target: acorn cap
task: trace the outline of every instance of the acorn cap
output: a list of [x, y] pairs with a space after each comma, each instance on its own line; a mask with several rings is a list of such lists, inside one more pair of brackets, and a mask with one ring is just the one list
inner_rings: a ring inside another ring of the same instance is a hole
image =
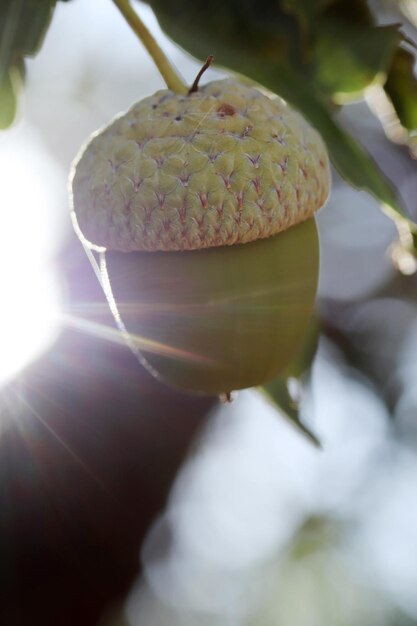
[[81, 237], [90, 245], [126, 252], [190, 250], [244, 243], [271, 236], [311, 217], [326, 201], [330, 185], [329, 162], [325, 146], [319, 134], [295, 111], [278, 98], [272, 99], [254, 88], [232, 80], [222, 80], [206, 84], [186, 97], [163, 89], [135, 104], [127, 113], [119, 116], [108, 126], [94, 134], [75, 161], [72, 173], [72, 200], [76, 227]]

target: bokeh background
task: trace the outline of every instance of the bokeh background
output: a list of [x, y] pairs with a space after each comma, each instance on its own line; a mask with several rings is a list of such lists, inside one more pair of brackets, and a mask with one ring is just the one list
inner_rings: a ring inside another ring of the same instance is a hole
[[[111, 2], [75, 0], [58, 6], [40, 54], [27, 62], [26, 85], [15, 124], [0, 135], [0, 623], [10, 625], [166, 626], [412, 626], [417, 620], [417, 277], [396, 271], [389, 253], [398, 238], [396, 228], [370, 195], [354, 190], [334, 172], [331, 198], [318, 216], [321, 244], [321, 267], [318, 306], [322, 330], [316, 357], [302, 397], [301, 415], [324, 444], [319, 451], [297, 433], [256, 391], [243, 391], [228, 405], [171, 391], [148, 376], [112, 330], [113, 322], [89, 262], [71, 228], [66, 183], [71, 162], [88, 135], [130, 104], [164, 86], [154, 66]], [[371, 108], [379, 105], [371, 89], [366, 100], [354, 101], [339, 112], [337, 120], [364, 144], [399, 190], [411, 215], [417, 218], [417, 167], [405, 146], [391, 143]], [[149, 7], [138, 3], [137, 9], [190, 84], [201, 65], [164, 37]], [[408, 34], [413, 37], [417, 13], [411, 1]], [[209, 69], [205, 80], [224, 75], [220, 70]]]

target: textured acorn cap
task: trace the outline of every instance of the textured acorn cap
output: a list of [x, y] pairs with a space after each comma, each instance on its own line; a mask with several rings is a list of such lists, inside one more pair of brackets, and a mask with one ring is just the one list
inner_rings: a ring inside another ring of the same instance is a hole
[[271, 236], [311, 217], [326, 201], [329, 190], [329, 164], [326, 149], [318, 133], [297, 113], [277, 98], [272, 99], [254, 88], [232, 80], [210, 82], [186, 97], [163, 89], [141, 101], [92, 137], [76, 160], [72, 171], [72, 197], [76, 223], [82, 236], [89, 244], [119, 251], [189, 250], [244, 243]]

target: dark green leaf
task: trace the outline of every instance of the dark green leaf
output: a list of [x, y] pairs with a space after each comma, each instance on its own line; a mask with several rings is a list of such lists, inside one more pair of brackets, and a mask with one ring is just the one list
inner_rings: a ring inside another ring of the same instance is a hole
[[317, 38], [314, 50], [315, 78], [318, 87], [338, 97], [342, 94], [347, 94], [361, 92], [380, 75], [381, 83], [385, 78], [385, 72], [390, 64], [401, 37], [397, 26], [393, 26], [377, 28], [372, 26], [352, 24], [333, 19], [324, 18], [319, 21], [315, 32]]
[[[327, 2], [323, 1], [324, 8], [319, 12], [323, 15], [324, 14], [328, 17], [334, 18], [347, 23], [361, 25], [370, 25], [374, 23], [374, 20], [370, 9], [368, 0], [333, 0]], [[320, 4], [317, 0], [300, 0], [299, 5], [309, 4], [313, 1], [314, 4]]]
[[169, 0], [147, 0], [154, 10], [163, 28], [169, 36], [197, 57], [204, 59], [211, 53], [215, 54], [216, 60], [222, 62], [223, 51], [243, 49], [247, 55], [253, 55], [271, 60], [282, 59], [291, 63], [301, 62], [300, 49], [302, 40], [296, 20], [288, 13], [281, 10], [278, 3], [274, 0], [212, 0], [208, 2], [204, 0], [178, 0], [174, 3]]
[[315, 434], [304, 424], [300, 420], [298, 407], [292, 398], [288, 390], [287, 381], [285, 378], [278, 378], [273, 381], [259, 388], [259, 389], [273, 405], [277, 407], [281, 414], [299, 431], [308, 438], [309, 441], [317, 447], [321, 448], [321, 443]]
[[336, 0], [311, 0], [307, 1], [293, 0], [281, 0], [281, 4], [283, 11], [293, 14], [299, 22], [301, 27], [307, 29], [311, 29], [311, 26], [317, 16], [331, 5], [338, 1]]
[[414, 55], [404, 49], [398, 49], [394, 57], [384, 88], [387, 94], [391, 100], [401, 123], [410, 133], [417, 133], [417, 79], [414, 73], [414, 68], [416, 61]]
[[288, 389], [287, 382], [289, 378], [298, 379], [304, 378], [309, 375], [311, 367], [317, 348], [319, 333], [319, 323], [316, 316], [311, 321], [308, 331], [302, 346], [282, 376], [263, 386], [260, 390], [268, 399], [271, 403], [275, 405], [283, 415], [315, 445], [320, 447], [320, 443], [317, 438], [300, 420], [297, 403], [292, 399]]
[[318, 88], [333, 96], [352, 94], [362, 91], [379, 75], [383, 79], [401, 37], [398, 30], [398, 26], [378, 27], [373, 23], [372, 16], [364, 0], [281, 0], [282, 9], [295, 16], [304, 37], [304, 45], [308, 50], [309, 64], [302, 69], [310, 75], [310, 81]]
[[[363, 90], [379, 75], [387, 72], [395, 49], [401, 38], [396, 25], [377, 27], [365, 0], [213, 0], [209, 3], [204, 0], [176, 0], [175, 4], [168, 0], [148, 0], [156, 12], [163, 28], [178, 42], [198, 57], [205, 58], [212, 52], [219, 59], [218, 49], [232, 48], [242, 49], [253, 58], [287, 66], [315, 89], [321, 90], [326, 97], [341, 93], [346, 94]], [[240, 68], [241, 73], [246, 73], [245, 68]]]
[[0, 79], [0, 129], [7, 128], [13, 122], [16, 112], [17, 98], [15, 85], [10, 72], [6, 72]]
[[0, 74], [1, 78], [0, 99], [0, 123], [2, 128], [9, 126], [14, 118], [17, 102], [16, 77], [23, 74], [24, 68], [24, 58], [35, 54], [40, 47], [52, 16], [55, 0], [1, 0], [0, 5]]
[[45, 33], [50, 22], [55, 4], [55, 0], [3, 0], [0, 4], [0, 63], [3, 68], [17, 64], [23, 57], [35, 54], [40, 47]]

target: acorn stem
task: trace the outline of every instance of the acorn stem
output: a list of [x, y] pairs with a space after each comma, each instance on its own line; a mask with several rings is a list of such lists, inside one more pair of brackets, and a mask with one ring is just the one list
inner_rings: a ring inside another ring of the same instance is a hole
[[188, 87], [171, 64], [155, 39], [136, 12], [132, 8], [129, 0], [112, 0], [121, 13], [129, 25], [145, 47], [149, 53], [166, 83], [169, 89], [177, 93], [186, 95], [188, 92]]
[[208, 68], [214, 60], [214, 56], [213, 55], [209, 55], [206, 60], [204, 64], [198, 73], [192, 85], [188, 91], [188, 95], [192, 94], [198, 90], [198, 86], [200, 79], [203, 74]]

